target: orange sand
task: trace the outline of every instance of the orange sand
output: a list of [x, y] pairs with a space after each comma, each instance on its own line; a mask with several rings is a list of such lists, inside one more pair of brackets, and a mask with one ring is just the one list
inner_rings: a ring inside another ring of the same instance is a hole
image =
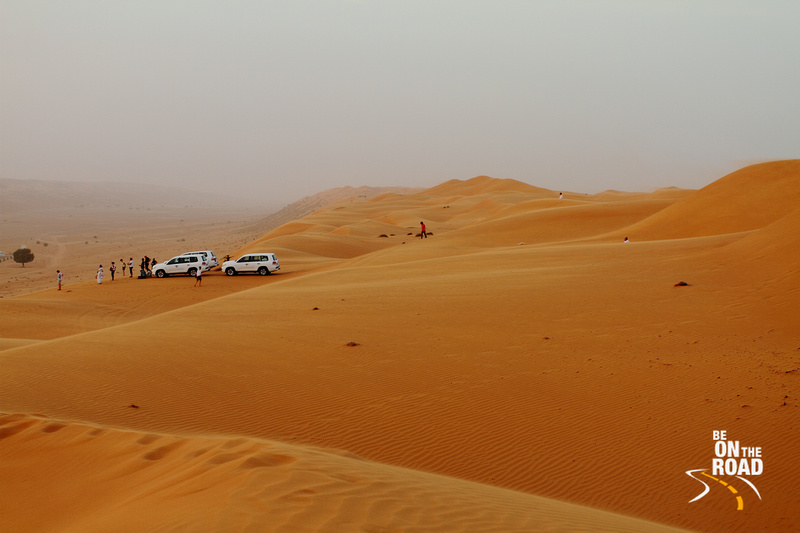
[[[417, 194], [391, 194], [326, 208], [270, 232], [238, 251], [276, 251], [283, 270], [268, 278], [207, 274], [200, 289], [185, 277], [112, 284], [77, 283], [70, 292], [48, 290], [0, 300], [0, 413], [0, 512], [8, 531], [256, 530], [261, 531], [662, 531], [673, 527], [704, 531], [752, 530], [791, 531], [800, 528], [797, 449], [800, 363], [800, 160], [750, 166], [695, 192], [664, 189], [651, 193], [564, 194], [490, 177], [448, 182]], [[733, 493], [717, 483], [706, 497], [689, 504], [704, 488], [683, 472], [712, 466], [714, 429], [763, 450], [764, 474], [750, 477], [762, 499], [734, 476], [722, 476], [744, 501], [740, 511]], [[422, 219], [433, 236], [414, 239]]]

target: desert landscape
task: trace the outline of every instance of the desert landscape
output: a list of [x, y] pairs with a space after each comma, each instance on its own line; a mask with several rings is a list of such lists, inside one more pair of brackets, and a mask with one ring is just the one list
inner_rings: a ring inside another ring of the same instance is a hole
[[[342, 188], [274, 212], [203, 206], [203, 198], [181, 206], [156, 206], [143, 224], [134, 206], [103, 205], [83, 215], [59, 202], [24, 220], [25, 201], [4, 207], [2, 247], [40, 241], [33, 264], [0, 263], [0, 531], [247, 531], [324, 532], [475, 531], [800, 531], [800, 446], [800, 159], [748, 165], [695, 191], [668, 187], [648, 192], [607, 191], [596, 194], [549, 190], [511, 179], [480, 176], [421, 189]], [[197, 288], [188, 277], [94, 282], [95, 263], [148, 254], [161, 260], [188, 250], [210, 248], [220, 256], [262, 251], [277, 253], [282, 269], [271, 276], [227, 276], [215, 269]], [[713, 459], [730, 458], [728, 441], [738, 443], [735, 472], [713, 473]], [[56, 290], [55, 268], [67, 272], [63, 290]], [[419, 238], [421, 220], [430, 234]]]

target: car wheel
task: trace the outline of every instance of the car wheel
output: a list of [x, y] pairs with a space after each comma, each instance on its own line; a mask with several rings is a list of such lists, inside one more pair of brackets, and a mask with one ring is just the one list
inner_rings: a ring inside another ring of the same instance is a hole
[[229, 276], [234, 276], [236, 273], [235, 269], [231, 267], [228, 267], [225, 272]]
[[159, 270], [155, 273], [157, 278], [163, 278], [167, 276], [167, 275], [163, 270]]
[[197, 269], [193, 267], [189, 269], [187, 273], [190, 277], [196, 277], [197, 271]]
[[258, 273], [263, 276], [265, 276], [269, 274], [270, 272], [268, 268], [266, 267], [261, 267], [258, 269]]

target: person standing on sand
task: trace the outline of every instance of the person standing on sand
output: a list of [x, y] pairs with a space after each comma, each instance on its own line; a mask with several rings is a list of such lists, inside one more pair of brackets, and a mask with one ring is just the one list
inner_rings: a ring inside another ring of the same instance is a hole
[[97, 283], [102, 285], [102, 282], [104, 275], [102, 264], [100, 264], [96, 274]]
[[197, 286], [202, 284], [202, 267], [201, 267], [197, 269], [196, 278], [196, 280], [194, 286]]
[[559, 194], [559, 199], [563, 199], [563, 192]]
[[133, 279], [133, 272], [134, 262], [132, 257], [130, 257], [129, 262], [129, 274], [131, 279]]
[[58, 288], [59, 291], [62, 290], [62, 286], [63, 274], [60, 270], [57, 270], [57, 274]]
[[125, 277], [126, 266], [123, 258], [120, 259], [121, 270], [122, 276]]
[[421, 221], [420, 224], [421, 225], [421, 229], [420, 238], [427, 238], [426, 227], [424, 223], [424, 222]]
[[628, 243], [630, 242], [627, 236], [624, 239], [623, 243]]
[[110, 267], [111, 281], [113, 282], [114, 280], [116, 268], [115, 262], [113, 260]]

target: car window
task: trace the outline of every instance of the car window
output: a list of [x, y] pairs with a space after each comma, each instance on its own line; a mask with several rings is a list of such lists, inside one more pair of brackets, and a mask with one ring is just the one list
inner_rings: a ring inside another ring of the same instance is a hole
[[181, 258], [174, 258], [170, 260], [169, 260], [167, 264], [171, 265], [174, 264], [175, 264], [180, 261], [178, 260]]

